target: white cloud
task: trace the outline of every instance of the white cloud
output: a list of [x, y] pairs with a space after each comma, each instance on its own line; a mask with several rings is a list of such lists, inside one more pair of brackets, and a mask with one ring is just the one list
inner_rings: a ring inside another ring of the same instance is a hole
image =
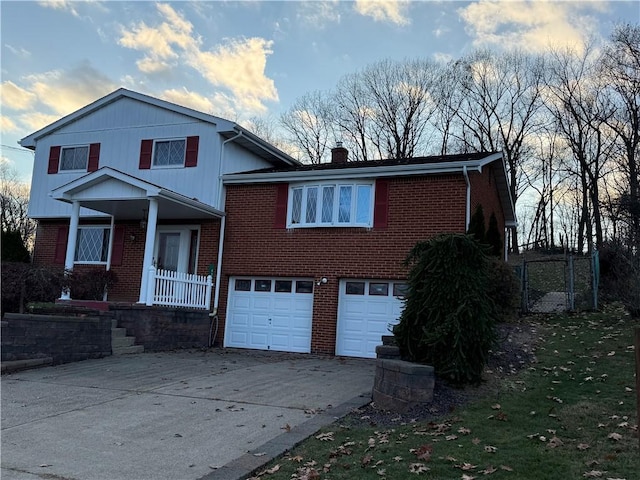
[[26, 77], [26, 81], [30, 84], [28, 90], [35, 94], [40, 102], [48, 107], [57, 114], [61, 116], [68, 114], [92, 102], [117, 88], [112, 81], [88, 63], [84, 62], [68, 71], [55, 70]]
[[437, 52], [433, 54], [433, 56], [434, 60], [439, 63], [445, 64], [452, 60], [453, 58], [452, 54], [448, 54], [440, 52]]
[[38, 112], [34, 112], [26, 113], [19, 117], [20, 124], [27, 128], [29, 131], [29, 133], [34, 132], [56, 121], [60, 118], [60, 115], [45, 114], [45, 113]]
[[34, 104], [36, 97], [34, 94], [22, 88], [10, 81], [4, 81], [0, 86], [0, 98], [2, 106], [8, 108], [15, 110], [25, 110], [29, 108]]
[[410, 19], [406, 15], [410, 2], [405, 0], [356, 0], [354, 9], [361, 15], [372, 17], [375, 21], [388, 22], [398, 25], [407, 25], [411, 23]]
[[338, 0], [326, 0], [324, 1], [306, 1], [297, 3], [298, 11], [296, 16], [298, 20], [309, 26], [318, 29], [322, 29], [329, 24], [339, 23], [341, 19]]
[[9, 44], [4, 44], [5, 47], [15, 55], [22, 58], [28, 58], [31, 56], [31, 52], [23, 48], [19, 47], [15, 47]]
[[[278, 96], [274, 81], [265, 75], [267, 57], [272, 53], [273, 42], [262, 38], [243, 38], [229, 39], [210, 50], [203, 49], [202, 38], [193, 32], [193, 25], [180, 13], [167, 4], [158, 4], [157, 8], [162, 20], [157, 26], [149, 26], [142, 21], [128, 30], [123, 27], [119, 44], [127, 48], [138, 50], [144, 53], [144, 57], [137, 62], [138, 69], [148, 75], [165, 74], [178, 68], [187, 66], [199, 72], [212, 86], [223, 89], [215, 93], [225, 111], [230, 102], [237, 109], [250, 115], [266, 111], [265, 101], [278, 101]], [[214, 106], [218, 103], [212, 100]]]
[[211, 101], [205, 97], [195, 92], [191, 92], [184, 88], [182, 89], [171, 89], [163, 92], [162, 96], [165, 100], [203, 112], [212, 112], [213, 108], [213, 105]]
[[42, 0], [37, 3], [42, 6], [48, 8], [59, 10], [69, 11], [74, 16], [78, 17], [80, 16], [74, 6], [74, 2], [66, 0]]
[[4, 115], [0, 115], [0, 131], [4, 133], [13, 132], [17, 131], [18, 130], [16, 125], [14, 121], [10, 118]]
[[474, 38], [474, 45], [492, 45], [516, 47], [535, 52], [547, 50], [551, 47], [571, 47], [582, 50], [588, 37], [595, 33], [597, 25], [594, 18], [581, 12], [592, 10], [601, 11], [604, 7], [603, 2], [557, 2], [528, 0], [515, 2], [511, 1], [482, 0], [457, 10], [461, 17], [467, 24], [467, 30]]

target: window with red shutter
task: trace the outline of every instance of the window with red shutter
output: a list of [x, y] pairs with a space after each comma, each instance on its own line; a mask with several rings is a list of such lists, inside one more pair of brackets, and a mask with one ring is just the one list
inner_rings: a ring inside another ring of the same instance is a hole
[[116, 225], [114, 230], [114, 234], [112, 250], [111, 263], [113, 265], [122, 265], [124, 247], [125, 239], [125, 229], [123, 225]]
[[274, 228], [278, 229], [282, 229], [286, 228], [287, 212], [288, 195], [289, 185], [286, 183], [282, 183], [277, 185], [276, 205], [275, 215], [275, 219]]
[[153, 139], [146, 139], [141, 141], [141, 145], [139, 163], [139, 169], [150, 169], [151, 167], [152, 156], [153, 148]]
[[89, 173], [97, 170], [99, 165], [100, 147], [100, 143], [95, 143], [90, 145], [89, 150], [88, 165], [87, 169]]
[[67, 243], [68, 239], [69, 227], [67, 226], [59, 226], [57, 233], [56, 244], [54, 256], [54, 264], [64, 264], [65, 262]]
[[375, 189], [374, 218], [374, 228], [381, 229], [385, 229], [388, 224], [388, 207], [389, 181], [386, 179], [377, 179]]
[[187, 137], [185, 159], [185, 167], [193, 167], [197, 166], [198, 153], [199, 143], [199, 136], [192, 136], [191, 137]]
[[48, 174], [54, 174], [58, 172], [59, 168], [60, 155], [61, 151], [61, 146], [53, 146], [50, 148], [50, 152], [48, 164]]

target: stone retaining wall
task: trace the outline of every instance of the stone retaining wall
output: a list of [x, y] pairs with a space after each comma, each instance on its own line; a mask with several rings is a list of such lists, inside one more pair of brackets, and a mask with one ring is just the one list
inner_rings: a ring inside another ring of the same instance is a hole
[[[208, 311], [163, 307], [153, 307], [129, 305], [110, 305], [110, 312], [115, 316], [119, 327], [126, 328], [128, 336], [135, 336], [137, 345], [143, 345], [146, 351], [162, 351], [186, 348], [204, 348], [208, 347], [211, 319]], [[216, 343], [220, 344], [222, 339], [218, 338]]]
[[399, 412], [404, 412], [419, 404], [431, 402], [433, 398], [434, 379], [433, 366], [417, 364], [400, 360], [384, 359], [377, 359], [376, 372], [372, 397], [377, 408]]
[[107, 315], [84, 316], [62, 315], [43, 315], [6, 313], [1, 324], [1, 358], [2, 362], [38, 358], [51, 357], [54, 364], [64, 363], [95, 358], [100, 358], [111, 355], [111, 316]]

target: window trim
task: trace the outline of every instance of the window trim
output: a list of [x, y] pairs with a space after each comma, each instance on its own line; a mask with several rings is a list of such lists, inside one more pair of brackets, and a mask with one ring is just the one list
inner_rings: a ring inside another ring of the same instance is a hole
[[[174, 138], [169, 138], [153, 139], [153, 146], [151, 156], [151, 160], [150, 169], [168, 169], [185, 168], [186, 164], [187, 145], [188, 137], [172, 137]], [[177, 141], [183, 141], [184, 143], [182, 158], [182, 163], [178, 164], [178, 163], [166, 165], [156, 165], [155, 163], [157, 148], [158, 143], [176, 142]]]
[[[78, 226], [78, 232], [76, 241], [76, 245], [74, 249], [74, 259], [73, 263], [76, 265], [107, 265], [109, 258], [109, 254], [111, 231], [110, 233], [111, 227], [110, 225], [101, 225], [82, 225]], [[104, 251], [101, 252], [101, 257], [105, 254], [105, 260], [93, 261], [83, 261], [77, 260], [78, 250], [79, 249], [81, 236], [80, 231], [83, 230], [97, 230], [99, 229], [106, 233], [107, 237], [106, 252]]]
[[[86, 172], [88, 171], [91, 146], [88, 144], [80, 144], [76, 145], [69, 145], [61, 146], [60, 149], [59, 162], [58, 169], [58, 173], [69, 173]], [[86, 154], [85, 163], [84, 168], [68, 169], [63, 168], [63, 159], [65, 150], [74, 149], [78, 148], [87, 148]]]
[[[371, 180], [354, 180], [339, 182], [307, 182], [290, 184], [287, 205], [286, 228], [292, 228], [344, 227], [372, 228], [374, 223], [375, 189], [375, 182]], [[350, 218], [349, 222], [339, 222], [340, 202], [340, 191], [342, 187], [351, 187]], [[358, 188], [363, 186], [369, 187], [369, 195], [367, 216], [368, 222], [357, 222], [358, 204]], [[324, 192], [327, 187], [333, 187], [333, 202], [331, 222], [322, 221], [323, 211]], [[307, 209], [308, 191], [316, 188], [316, 202], [315, 221], [307, 222], [308, 207]], [[300, 190], [300, 210], [299, 214], [300, 222], [293, 223], [294, 192]]]

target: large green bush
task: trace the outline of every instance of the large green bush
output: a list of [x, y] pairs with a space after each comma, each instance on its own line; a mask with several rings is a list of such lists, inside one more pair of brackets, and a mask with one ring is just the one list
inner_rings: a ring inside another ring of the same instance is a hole
[[395, 326], [393, 332], [404, 360], [433, 365], [438, 376], [455, 384], [474, 384], [480, 382], [482, 373], [495, 338], [496, 307], [489, 294], [489, 264], [485, 247], [474, 239], [472, 235], [446, 234], [415, 245], [406, 259], [407, 266], [411, 266], [408, 280], [409, 292], [399, 324]]
[[599, 250], [600, 278], [600, 286], [599, 291], [603, 302], [621, 301], [633, 317], [640, 317], [640, 255], [622, 244], [613, 242], [603, 244]]

